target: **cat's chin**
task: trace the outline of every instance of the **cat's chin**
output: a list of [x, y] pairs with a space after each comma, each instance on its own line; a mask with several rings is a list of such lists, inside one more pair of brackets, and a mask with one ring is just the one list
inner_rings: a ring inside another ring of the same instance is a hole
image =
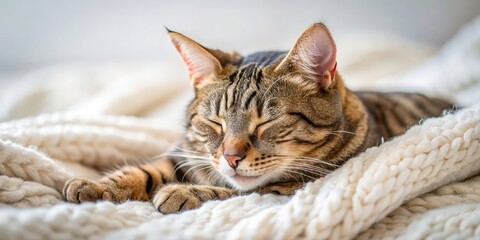
[[264, 185], [277, 176], [274, 172], [263, 173], [259, 175], [252, 176], [248, 168], [246, 168], [240, 164], [239, 169], [235, 170], [228, 165], [227, 161], [222, 157], [219, 162], [219, 165], [217, 166], [214, 165], [217, 171], [235, 188], [242, 191], [248, 191], [253, 190], [259, 187]]
[[254, 176], [243, 176], [239, 174], [234, 174], [236, 175], [230, 176], [228, 178], [229, 182], [236, 188], [243, 191], [247, 191], [252, 190], [259, 187], [260, 186], [264, 185], [270, 178], [270, 177], [266, 175]]

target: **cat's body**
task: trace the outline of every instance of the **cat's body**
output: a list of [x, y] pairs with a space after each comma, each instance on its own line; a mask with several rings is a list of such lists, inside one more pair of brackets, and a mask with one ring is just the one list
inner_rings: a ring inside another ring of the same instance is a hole
[[444, 101], [413, 93], [394, 93], [352, 92], [345, 87], [341, 78], [336, 72], [335, 45], [326, 27], [321, 24], [314, 24], [303, 33], [289, 52], [261, 52], [243, 57], [235, 53], [227, 53], [206, 48], [175, 32], [169, 32], [171, 40], [185, 61], [195, 88], [195, 98], [188, 107], [186, 119], [186, 135], [178, 150], [172, 152], [169, 156], [138, 167], [125, 167], [97, 181], [82, 179], [72, 179], [65, 185], [64, 194], [67, 200], [75, 202], [94, 201], [100, 199], [122, 202], [129, 199], [144, 200], [153, 199], [154, 204], [161, 212], [168, 213], [197, 208], [203, 202], [216, 199], [224, 199], [241, 192], [250, 192], [290, 194], [307, 182], [321, 177], [342, 165], [345, 161], [371, 147], [405, 132], [407, 128], [425, 118], [440, 115], [444, 109], [448, 109], [452, 106]]

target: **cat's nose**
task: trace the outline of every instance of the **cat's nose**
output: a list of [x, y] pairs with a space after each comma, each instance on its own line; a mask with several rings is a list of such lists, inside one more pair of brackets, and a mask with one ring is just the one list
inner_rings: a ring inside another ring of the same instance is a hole
[[234, 137], [226, 136], [223, 145], [223, 156], [231, 168], [236, 169], [240, 161], [244, 159], [249, 149], [249, 144], [247, 139], [239, 137]]
[[226, 153], [225, 152], [224, 157], [227, 161], [228, 164], [234, 169], [236, 169], [238, 165], [238, 163], [244, 159], [245, 155], [244, 153], [243, 155], [238, 153], [232, 154]]

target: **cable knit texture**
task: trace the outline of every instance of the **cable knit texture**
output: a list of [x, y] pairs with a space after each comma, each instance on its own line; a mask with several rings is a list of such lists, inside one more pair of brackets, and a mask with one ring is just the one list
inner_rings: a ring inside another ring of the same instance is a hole
[[[304, 239], [383, 239], [387, 238], [408, 239], [455, 239], [480, 238], [480, 98], [471, 89], [480, 89], [480, 53], [465, 49], [474, 49], [480, 42], [480, 18], [458, 33], [429, 63], [405, 75], [403, 82], [417, 82], [413, 75], [435, 69], [448, 69], [458, 74], [443, 76], [435, 86], [445, 86], [441, 91], [431, 87], [427, 92], [454, 96], [456, 102], [464, 103], [466, 107], [458, 111], [427, 120], [411, 128], [404, 134], [359, 155], [325, 178], [310, 183], [291, 197], [253, 194], [236, 197], [223, 201], [209, 201], [196, 210], [170, 215], [162, 215], [148, 202], [128, 202], [116, 205], [110, 202], [87, 203], [78, 205], [64, 202], [61, 191], [66, 180], [75, 176], [96, 177], [116, 167], [144, 161], [168, 150], [180, 135], [161, 126], [151, 119], [109, 115], [105, 113], [126, 114], [152, 106], [152, 101], [137, 101], [132, 105], [115, 93], [97, 98], [103, 100], [102, 111], [87, 115], [79, 110], [45, 115], [0, 123], [0, 237], [7, 239], [85, 239], [89, 238], [122, 239]], [[419, 74], [425, 82], [436, 83], [436, 75]], [[452, 60], [463, 54], [465, 65], [452, 65]], [[137, 92], [132, 88], [127, 95], [141, 97], [143, 89], [139, 87]], [[125, 112], [118, 106], [125, 106]]]

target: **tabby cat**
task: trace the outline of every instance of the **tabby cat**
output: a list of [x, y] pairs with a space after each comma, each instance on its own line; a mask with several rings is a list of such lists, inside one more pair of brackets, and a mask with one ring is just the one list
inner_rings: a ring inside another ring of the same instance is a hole
[[98, 180], [75, 178], [67, 182], [64, 188], [64, 196], [69, 201], [77, 203], [100, 200], [119, 202], [130, 200], [152, 200], [161, 213], [171, 213], [198, 208], [204, 201], [225, 199], [239, 194], [251, 192], [270, 193], [289, 195], [309, 181], [326, 175], [366, 149], [405, 132], [407, 128], [425, 118], [440, 115], [444, 109], [452, 108], [450, 104], [444, 101], [413, 93], [393, 93], [353, 92], [346, 88], [342, 79], [336, 71], [336, 46], [332, 37], [325, 25], [317, 22], [306, 29], [288, 52], [260, 52], [243, 57], [234, 52], [225, 52], [204, 47], [183, 35], [168, 30], [169, 38], [185, 63], [196, 94], [187, 109], [185, 139], [179, 146], [180, 151], [173, 151], [168, 157], [153, 160], [147, 164], [122, 168]]

